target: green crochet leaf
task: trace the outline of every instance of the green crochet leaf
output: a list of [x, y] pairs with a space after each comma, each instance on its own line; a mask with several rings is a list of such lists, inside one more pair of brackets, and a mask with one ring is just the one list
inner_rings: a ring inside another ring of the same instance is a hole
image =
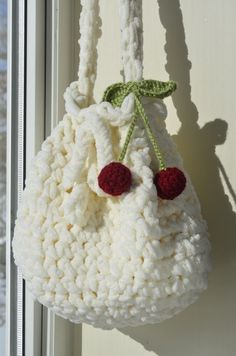
[[175, 91], [177, 86], [174, 81], [164, 82], [153, 80], [142, 80], [140, 81], [132, 81], [125, 83], [116, 83], [108, 87], [105, 91], [102, 100], [110, 102], [113, 106], [120, 106], [122, 103], [125, 97], [131, 93], [133, 93], [140, 98], [145, 96], [148, 97], [154, 97], [162, 99], [170, 95]]

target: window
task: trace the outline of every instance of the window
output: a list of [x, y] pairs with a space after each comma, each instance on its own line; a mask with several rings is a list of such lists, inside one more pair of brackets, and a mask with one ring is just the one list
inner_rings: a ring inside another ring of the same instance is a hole
[[[34, 301], [20, 272], [14, 263], [11, 246], [18, 203], [20, 202], [25, 179], [30, 161], [40, 148], [42, 142], [64, 114], [64, 105], [63, 94], [68, 84], [76, 78], [76, 58], [79, 23], [79, 1], [75, 0], [67, 2], [63, 0], [40, 1], [34, 0], [27, 2], [23, 0], [0, 0], [1, 8], [1, 13], [8, 14], [8, 87], [7, 91], [8, 113], [7, 134], [8, 138], [7, 151], [7, 207], [6, 222], [7, 226], [6, 235], [6, 302], [6, 356], [21, 356], [58, 356], [79, 354], [81, 327], [55, 316], [40, 304]], [[0, 346], [5, 343], [1, 339]], [[1, 125], [1, 129], [6, 126]]]
[[3, 356], [5, 352], [5, 305], [5, 254], [6, 230], [6, 94], [7, 72], [7, 0], [0, 0], [0, 346], [0, 356]]

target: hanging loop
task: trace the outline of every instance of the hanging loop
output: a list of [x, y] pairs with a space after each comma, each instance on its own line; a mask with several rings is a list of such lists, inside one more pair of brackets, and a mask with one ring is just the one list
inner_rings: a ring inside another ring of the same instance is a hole
[[[101, 32], [100, 30], [101, 20], [99, 16], [99, 0], [81, 0], [82, 8], [80, 18], [80, 37], [79, 41], [80, 47], [80, 57], [78, 73], [78, 80], [70, 84], [64, 95], [66, 111], [76, 117], [79, 113], [80, 109], [88, 106], [94, 102], [93, 92], [97, 73], [97, 49], [98, 39]], [[124, 81], [138, 80], [142, 80], [143, 64], [142, 66], [143, 54], [142, 21], [142, 0], [118, 0], [120, 21], [121, 39], [121, 50]]]

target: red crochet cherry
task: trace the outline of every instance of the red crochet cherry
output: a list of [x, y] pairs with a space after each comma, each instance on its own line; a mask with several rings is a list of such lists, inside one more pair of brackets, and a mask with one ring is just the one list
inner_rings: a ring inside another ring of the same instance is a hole
[[168, 200], [172, 200], [179, 195], [180, 195], [185, 188], [186, 184], [186, 178], [183, 172], [179, 169], [175, 167], [170, 167], [160, 171], [155, 175], [154, 179], [154, 183], [156, 187], [158, 195], [160, 198]]
[[104, 167], [101, 171], [98, 177], [98, 182], [99, 186], [104, 192], [113, 196], [117, 196], [120, 195], [125, 192], [129, 191], [129, 190], [131, 186], [132, 177], [131, 172], [128, 167], [124, 166], [122, 163], [118, 162], [111, 162], [111, 163]]

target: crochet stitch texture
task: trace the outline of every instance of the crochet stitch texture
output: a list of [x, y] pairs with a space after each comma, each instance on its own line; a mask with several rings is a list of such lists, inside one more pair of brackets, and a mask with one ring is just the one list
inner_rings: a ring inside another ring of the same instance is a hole
[[129, 191], [132, 182], [132, 178], [131, 173], [128, 167], [125, 166], [119, 162], [112, 162], [105, 166], [99, 174], [98, 179], [99, 187], [105, 192], [111, 195], [116, 196], [120, 195], [125, 192]]
[[175, 167], [170, 167], [172, 168], [167, 168], [166, 170], [162, 170], [155, 175], [154, 179], [154, 183], [157, 189], [158, 195], [160, 197], [163, 199], [167, 199], [172, 200], [177, 196], [182, 193], [185, 187], [186, 183], [186, 179], [183, 173], [179, 169]]
[[[207, 285], [208, 259], [209, 245], [207, 237], [206, 225], [201, 216], [199, 204], [190, 181], [186, 173], [187, 185], [183, 193], [173, 201], [158, 200], [153, 179], [153, 173], [150, 167], [151, 161], [150, 150], [144, 128], [140, 126], [135, 130], [125, 163], [132, 170], [133, 182], [130, 192], [114, 198], [106, 195], [98, 186], [97, 177], [102, 168], [115, 159], [119, 150], [118, 137], [120, 137], [120, 146], [124, 142], [133, 113], [134, 101], [131, 93], [124, 101], [121, 108], [113, 108], [110, 103], [102, 102], [81, 110], [77, 118], [67, 114], [43, 144], [41, 150], [32, 162], [17, 219], [13, 244], [14, 257], [34, 296], [43, 304], [52, 309], [55, 313], [78, 323], [85, 322], [105, 329], [159, 322], [179, 312], [195, 301], [200, 293]], [[183, 170], [181, 159], [172, 140], [166, 130], [163, 120], [159, 118], [152, 123], [154, 133], [157, 137], [165, 160], [168, 165], [179, 167]]]
[[[26, 185], [18, 212], [13, 242], [13, 250], [15, 261], [27, 282], [28, 287], [39, 301], [57, 314], [76, 323], [85, 322], [94, 326], [106, 329], [160, 322], [178, 313], [195, 301], [207, 285], [209, 245], [206, 224], [202, 218], [198, 201], [188, 175], [184, 171], [187, 181], [183, 193], [172, 201], [158, 199], [152, 173], [159, 170], [141, 119], [137, 124], [123, 162], [132, 172], [132, 185], [130, 191], [117, 197], [108, 196], [98, 185], [98, 175], [105, 166], [116, 160], [124, 145], [131, 122], [134, 116], [135, 99], [132, 93], [127, 96], [120, 107], [115, 108], [108, 102], [90, 105], [93, 101], [92, 91], [96, 75], [96, 46], [98, 35], [98, 0], [82, 0], [79, 79], [67, 88], [65, 96], [67, 114], [42, 145], [41, 150], [33, 160], [27, 176]], [[122, 62], [126, 81], [142, 80], [142, 41], [141, 0], [120, 0]], [[182, 161], [171, 138], [167, 132], [163, 118], [163, 104], [156, 99], [143, 97], [142, 102], [151, 127], [160, 147], [166, 166], [183, 169]]]

